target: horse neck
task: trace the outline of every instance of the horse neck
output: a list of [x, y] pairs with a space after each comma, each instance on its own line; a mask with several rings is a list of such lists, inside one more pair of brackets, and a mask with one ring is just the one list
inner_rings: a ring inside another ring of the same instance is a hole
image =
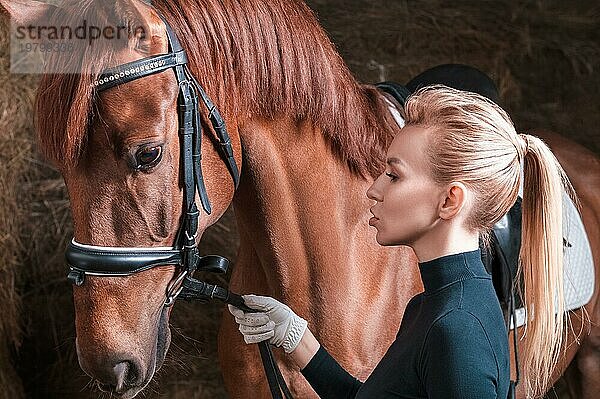
[[232, 288], [247, 292], [252, 291], [275, 296], [318, 319], [320, 313], [331, 315], [344, 308], [353, 308], [349, 301], [360, 307], [371, 301], [381, 301], [385, 297], [386, 305], [401, 312], [406, 302], [420, 287], [412, 253], [405, 248], [383, 248], [376, 243], [374, 229], [368, 226], [370, 201], [365, 194], [372, 180], [357, 176], [335, 155], [321, 131], [310, 123], [283, 119], [268, 121], [256, 119], [244, 125], [240, 132], [244, 150], [243, 177], [234, 201], [241, 242], [240, 253], [231, 283]]

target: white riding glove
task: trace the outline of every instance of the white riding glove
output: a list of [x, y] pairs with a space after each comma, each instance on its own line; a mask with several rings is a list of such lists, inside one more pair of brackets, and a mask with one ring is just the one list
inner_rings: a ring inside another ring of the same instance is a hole
[[286, 353], [292, 352], [298, 345], [307, 327], [307, 321], [297, 315], [286, 305], [270, 297], [251, 295], [244, 295], [243, 298], [247, 306], [258, 311], [257, 313], [247, 313], [231, 305], [228, 306], [230, 313], [235, 316], [235, 320], [239, 325], [239, 331], [244, 335], [244, 341], [248, 344], [252, 344], [267, 340], [273, 345], [283, 348]]

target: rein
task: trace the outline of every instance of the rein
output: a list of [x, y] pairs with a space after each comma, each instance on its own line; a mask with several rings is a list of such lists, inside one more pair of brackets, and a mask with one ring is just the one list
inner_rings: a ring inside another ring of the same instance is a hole
[[[220, 256], [200, 256], [196, 240], [200, 213], [196, 203], [198, 193], [203, 210], [211, 215], [212, 209], [205, 187], [201, 164], [201, 150], [202, 128], [200, 117], [199, 102], [203, 103], [209, 114], [209, 119], [219, 141], [217, 149], [231, 176], [236, 190], [239, 184], [239, 170], [235, 160], [230, 138], [221, 114], [189, 70], [186, 53], [168, 22], [157, 12], [165, 24], [169, 45], [169, 53], [150, 57], [118, 66], [103, 72], [93, 84], [96, 93], [173, 68], [179, 88], [178, 107], [179, 132], [184, 199], [182, 216], [174, 247], [107, 247], [82, 244], [72, 239], [66, 251], [66, 260], [69, 267], [68, 280], [77, 287], [85, 283], [85, 276], [118, 277], [127, 276], [164, 265], [175, 265], [180, 271], [168, 285], [164, 307], [172, 306], [177, 298], [204, 301], [216, 299], [239, 308], [247, 312], [258, 312], [247, 307], [242, 297], [223, 288], [193, 278], [193, 273], [197, 270], [216, 273], [225, 273], [229, 266], [229, 260]], [[273, 399], [291, 399], [292, 397], [267, 341], [262, 341], [258, 345]]]

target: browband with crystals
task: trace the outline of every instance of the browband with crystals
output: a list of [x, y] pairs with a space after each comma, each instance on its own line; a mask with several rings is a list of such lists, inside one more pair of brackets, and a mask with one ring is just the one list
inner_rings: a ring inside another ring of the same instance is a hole
[[93, 82], [92, 86], [98, 91], [102, 91], [151, 75], [162, 72], [180, 65], [185, 65], [187, 62], [186, 52], [182, 50], [174, 53], [162, 54], [135, 61], [112, 68], [107, 70], [99, 76], [97, 80]]

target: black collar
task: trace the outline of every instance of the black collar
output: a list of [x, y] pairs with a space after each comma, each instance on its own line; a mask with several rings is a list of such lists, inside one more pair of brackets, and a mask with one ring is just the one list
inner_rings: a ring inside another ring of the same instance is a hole
[[418, 263], [426, 295], [434, 293], [448, 286], [457, 282], [473, 278], [482, 278], [491, 279], [484, 266], [481, 259], [481, 252], [479, 248], [478, 250], [443, 256], [426, 262]]

